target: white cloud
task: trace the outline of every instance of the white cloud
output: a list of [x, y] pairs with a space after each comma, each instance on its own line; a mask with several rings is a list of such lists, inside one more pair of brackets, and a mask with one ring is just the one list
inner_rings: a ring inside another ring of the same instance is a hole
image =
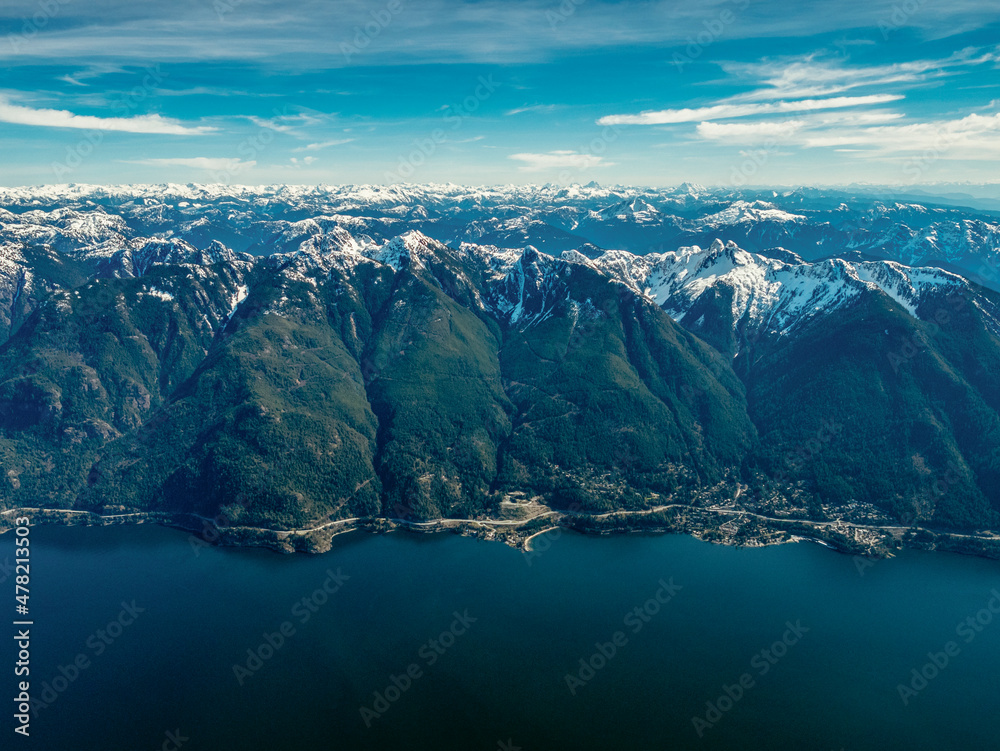
[[70, 75], [64, 75], [60, 76], [55, 79], [69, 84], [81, 87], [85, 87], [88, 85]]
[[950, 75], [959, 68], [972, 67], [998, 61], [1000, 57], [996, 49], [986, 50], [970, 48], [955, 53], [945, 58], [919, 60], [885, 65], [867, 66], [848, 66], [841, 60], [822, 60], [812, 55], [807, 57], [751, 63], [729, 63], [722, 65], [725, 72], [739, 79], [758, 81], [763, 87], [729, 98], [727, 102], [757, 101], [782, 98], [825, 97], [862, 87], [884, 87], [901, 84], [916, 85]]
[[787, 121], [767, 121], [751, 123], [727, 123], [701, 122], [696, 129], [697, 135], [705, 140], [723, 141], [735, 143], [754, 143], [765, 141], [786, 140], [804, 127], [805, 123], [800, 120], [791, 120]]
[[215, 171], [236, 172], [242, 169], [251, 168], [257, 165], [256, 161], [244, 161], [234, 158], [221, 158], [195, 157], [193, 158], [157, 158], [138, 160], [121, 160], [126, 163], [150, 166], [169, 167], [181, 167]]
[[215, 128], [203, 126], [187, 126], [178, 121], [157, 115], [143, 115], [131, 117], [101, 117], [75, 114], [66, 110], [36, 109], [11, 103], [6, 96], [0, 95], [0, 122], [41, 127], [49, 127], [154, 134], [183, 135], [199, 135], [214, 132]]
[[295, 127], [283, 123], [281, 118], [276, 118], [268, 119], [255, 116], [248, 116], [248, 119], [254, 124], [262, 128], [271, 130], [282, 133], [290, 133], [295, 131]]
[[518, 167], [522, 171], [540, 171], [550, 169], [567, 168], [582, 169], [600, 166], [608, 166], [613, 163], [603, 161], [604, 157], [591, 154], [580, 153], [566, 150], [560, 150], [546, 153], [520, 153], [509, 155], [509, 159], [523, 162], [524, 166]]
[[1000, 113], [989, 115], [972, 114], [960, 119], [892, 125], [879, 124], [878, 118], [865, 117], [870, 113], [844, 113], [845, 117], [840, 121], [819, 116], [790, 121], [764, 121], [749, 123], [725, 123], [703, 122], [696, 127], [697, 136], [705, 140], [735, 144], [773, 142], [806, 148], [830, 148], [839, 153], [853, 154], [866, 158], [896, 155], [929, 156], [935, 159], [996, 159], [1000, 154]]
[[706, 121], [699, 124], [696, 129], [696, 134], [704, 140], [738, 143], [755, 143], [763, 141], [777, 141], [788, 142], [796, 135], [807, 132], [829, 131], [832, 127], [853, 128], [890, 123], [903, 117], [902, 113], [887, 111], [861, 112], [849, 111], [845, 112], [826, 112], [818, 114], [808, 114], [794, 120], [763, 120], [752, 122], [723, 123]]
[[791, 113], [882, 104], [903, 99], [902, 95], [883, 94], [855, 97], [841, 97], [760, 103], [722, 103], [706, 107], [649, 111], [645, 111], [635, 115], [613, 115], [602, 117], [596, 122], [600, 125], [622, 125], [635, 124], [642, 125], [671, 124], [735, 118], [778, 113]]
[[524, 113], [545, 112], [550, 112], [556, 109], [556, 105], [536, 105], [524, 106], [508, 110], [504, 114], [507, 116], [511, 116]]
[[288, 114], [276, 113], [274, 118], [263, 118], [256, 116], [247, 116], [247, 119], [259, 127], [281, 133], [301, 135], [300, 128], [322, 124], [330, 115], [309, 110], [297, 112], [296, 114]]
[[[840, 152], [870, 158], [888, 158], [892, 155], [936, 154], [935, 158], [970, 159], [986, 154], [994, 156], [1000, 151], [997, 117], [973, 115], [957, 120], [904, 124], [904, 113], [881, 106], [904, 99], [900, 91], [938, 83], [965, 69], [1000, 62], [1000, 48], [968, 48], [943, 58], [873, 66], [849, 66], [845, 59], [829, 60], [816, 55], [751, 63], [728, 63], [721, 66], [735, 83], [756, 86], [751, 90], [698, 108], [652, 110], [631, 114], [605, 116], [597, 121], [601, 125], [656, 125], [696, 123], [695, 135], [702, 140], [722, 144], [778, 143], [806, 148], [830, 148]], [[995, 111], [994, 106], [980, 108], [985, 112]], [[860, 88], [856, 96], [843, 94]], [[790, 115], [788, 119], [767, 116]], [[741, 122], [717, 122], [747, 119]]]
[[829, 112], [820, 114], [806, 115], [803, 119], [811, 125], [820, 126], [830, 126], [834, 125], [845, 126], [862, 126], [889, 123], [900, 119], [904, 117], [903, 113], [887, 110], [878, 110], [866, 112], [851, 111]]
[[73, 74], [66, 74], [58, 77], [55, 79], [79, 87], [86, 87], [90, 85], [83, 82], [86, 80], [95, 79], [111, 73], [121, 73], [126, 72], [120, 66], [104, 64], [94, 64]]
[[317, 157], [313, 156], [307, 156], [300, 159], [295, 157], [290, 158], [290, 162], [297, 167], [302, 166], [308, 166], [312, 164], [317, 161]]
[[964, 118], [954, 120], [874, 127], [809, 135], [803, 138], [802, 145], [806, 147], [868, 147], [867, 155], [873, 150], [882, 154], [899, 153], [931, 154], [954, 159], [981, 159], [988, 155], [994, 159], [1000, 151], [1000, 113], [989, 116], [972, 114]]
[[[854, 34], [865, 28], [877, 34], [880, 23], [891, 22], [898, 7], [912, 4], [898, 0], [840, 0], [832, 13], [829, 0], [799, 0], [795, 3], [693, 2], [615, 2], [596, 0], [572, 4], [574, 12], [553, 26], [545, 14], [559, 11], [559, 3], [552, 0], [422, 0], [418, 7], [391, 16], [392, 33], [377, 35], [365, 50], [367, 65], [392, 65], [401, 62], [510, 62], [546, 60], [553, 50], [589, 50], [642, 45], [685, 46], [728, 9], [734, 18], [723, 30], [725, 40], [812, 37], [843, 31]], [[24, 44], [0, 44], [0, 59], [57, 59], [256, 60], [297, 58], [322, 67], [341, 67], [352, 63], [340, 50], [341, 43], [350, 44], [358, 29], [371, 21], [372, 4], [363, 0], [301, 0], [292, 4], [285, 0], [215, 3], [204, 0], [182, 0], [176, 3], [137, 3], [124, 0], [95, 0], [74, 4], [64, 23], [51, 25]], [[988, 28], [996, 13], [995, 0], [951, 0], [946, 3], [916, 2], [917, 11], [906, 14], [903, 26], [920, 30], [918, 38], [945, 37], [973, 29]], [[15, 30], [40, 9], [39, 0], [4, 0], [1, 13]]]
[[316, 151], [343, 144], [350, 143], [356, 139], [351, 138], [344, 139], [338, 139], [315, 143], [293, 149], [293, 152], [297, 153], [307, 151]]

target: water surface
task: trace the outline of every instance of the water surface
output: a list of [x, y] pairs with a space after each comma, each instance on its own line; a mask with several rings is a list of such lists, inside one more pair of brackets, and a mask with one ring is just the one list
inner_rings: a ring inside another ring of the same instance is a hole
[[[531, 557], [504, 546], [451, 535], [363, 534], [338, 537], [330, 554], [312, 556], [192, 546], [187, 533], [151, 526], [100, 528], [41, 527], [32, 529], [32, 687], [36, 697], [82, 654], [89, 663], [31, 723], [30, 749], [157, 750], [178, 730], [185, 750], [374, 749], [826, 749], [986, 749], [1000, 746], [1000, 625], [955, 630], [987, 605], [1000, 582], [1000, 562], [942, 554], [908, 552], [861, 570], [853, 558], [810, 544], [736, 550], [679, 536], [593, 538], [564, 534], [537, 541], [548, 549]], [[952, 640], [958, 654], [905, 705], [897, 689]], [[284, 625], [288, 635], [272, 655], [262, 645]], [[125, 627], [110, 626], [133, 601], [138, 612]], [[0, 561], [13, 557], [13, 536], [0, 536]], [[4, 675], [11, 676], [13, 653], [3, 649]], [[617, 640], [613, 658], [590, 658]], [[0, 589], [13, 605], [10, 579]], [[581, 673], [581, 658], [600, 669]], [[247, 649], [269, 658], [256, 663]]]

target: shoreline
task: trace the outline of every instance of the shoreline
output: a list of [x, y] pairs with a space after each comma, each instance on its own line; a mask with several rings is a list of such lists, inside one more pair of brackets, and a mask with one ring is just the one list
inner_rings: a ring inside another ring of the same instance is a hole
[[863, 525], [837, 520], [781, 519], [732, 508], [710, 508], [683, 506], [676, 504], [640, 511], [612, 512], [598, 515], [574, 514], [551, 509], [523, 519], [441, 519], [421, 521], [381, 517], [359, 517], [325, 522], [316, 526], [286, 530], [234, 525], [219, 525], [216, 520], [188, 512], [139, 512], [105, 515], [80, 510], [33, 508], [11, 509], [0, 512], [0, 535], [12, 529], [14, 517], [28, 517], [30, 525], [103, 526], [154, 523], [188, 532], [192, 546], [262, 547], [283, 553], [324, 553], [331, 549], [333, 538], [346, 532], [362, 530], [378, 533], [400, 530], [423, 533], [448, 532], [503, 543], [527, 553], [535, 551], [531, 543], [534, 538], [560, 529], [601, 536], [632, 533], [663, 534], [688, 534], [700, 540], [739, 547], [760, 547], [797, 542], [815, 542], [838, 552], [872, 558], [888, 558], [901, 549], [940, 550], [1000, 560], [1000, 535], [971, 534], [897, 525]]

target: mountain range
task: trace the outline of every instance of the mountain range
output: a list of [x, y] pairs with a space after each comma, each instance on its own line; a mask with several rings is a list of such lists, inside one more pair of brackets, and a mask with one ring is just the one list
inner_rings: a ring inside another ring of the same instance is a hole
[[0, 190], [0, 504], [102, 512], [165, 511], [218, 515], [257, 527], [295, 528], [351, 517], [491, 517], [511, 498], [536, 497], [555, 507], [590, 513], [715, 502], [740, 495], [756, 509], [804, 518], [865, 518], [956, 530], [996, 527], [1000, 510], [1000, 218], [990, 212], [848, 191], [601, 187], [339, 186], [67, 186]]

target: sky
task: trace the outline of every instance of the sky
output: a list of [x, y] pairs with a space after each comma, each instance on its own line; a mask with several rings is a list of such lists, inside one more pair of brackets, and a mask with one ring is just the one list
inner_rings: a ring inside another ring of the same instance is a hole
[[627, 2], [608, 0], [172, 0], [5, 0], [0, 7], [0, 184], [123, 183], [337, 184], [348, 183], [587, 183], [668, 186], [687, 181], [709, 185], [793, 185], [993, 183], [1000, 179], [1000, 7], [995, 0], [781, 0], [702, 0]]

